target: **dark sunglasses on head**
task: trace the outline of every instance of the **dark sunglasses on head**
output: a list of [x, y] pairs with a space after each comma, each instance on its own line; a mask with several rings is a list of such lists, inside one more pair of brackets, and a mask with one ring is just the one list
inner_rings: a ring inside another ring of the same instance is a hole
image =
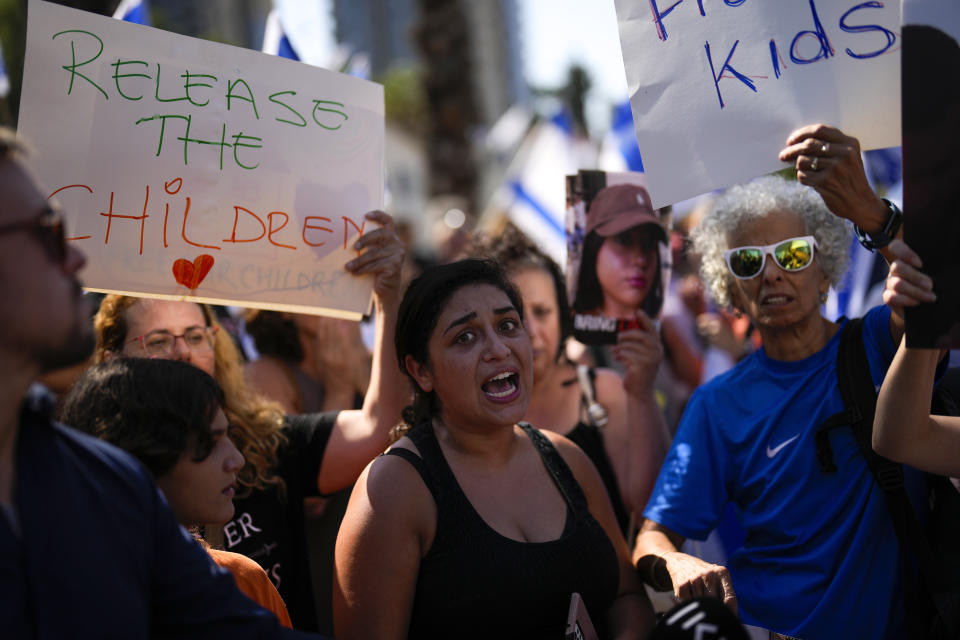
[[731, 249], [724, 253], [724, 257], [731, 273], [738, 279], [750, 279], [761, 273], [764, 267], [766, 255], [771, 255], [782, 269], [789, 272], [795, 272], [803, 270], [811, 264], [817, 243], [813, 236], [801, 236], [787, 239], [774, 244], [763, 246], [744, 246]]
[[32, 232], [40, 241], [52, 259], [62, 263], [66, 258], [67, 249], [63, 219], [60, 213], [52, 208], [46, 208], [41, 214], [34, 218], [4, 225], [0, 225], [0, 235], [25, 230]]

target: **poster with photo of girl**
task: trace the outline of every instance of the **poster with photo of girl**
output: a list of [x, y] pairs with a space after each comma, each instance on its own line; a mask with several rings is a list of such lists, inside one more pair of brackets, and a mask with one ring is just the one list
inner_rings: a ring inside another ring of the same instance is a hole
[[567, 177], [567, 276], [574, 315], [574, 337], [586, 344], [615, 344], [619, 331], [640, 327], [636, 317], [640, 311], [655, 319], [660, 313], [671, 270], [671, 255], [668, 242], [670, 218], [653, 209], [643, 173], [581, 170], [576, 177]]

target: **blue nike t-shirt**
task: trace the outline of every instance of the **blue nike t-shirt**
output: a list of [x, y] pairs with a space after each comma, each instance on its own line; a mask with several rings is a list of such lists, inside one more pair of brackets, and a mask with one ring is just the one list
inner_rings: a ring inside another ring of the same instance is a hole
[[[747, 536], [743, 547], [732, 554], [728, 563], [743, 622], [807, 640], [823, 638], [905, 638], [905, 617], [899, 546], [882, 490], [876, 485], [849, 427], [832, 430], [829, 436], [838, 472], [822, 473], [816, 455], [815, 434], [828, 418], [844, 409], [837, 382], [836, 361], [841, 334], [839, 330], [819, 353], [797, 362], [774, 361], [760, 349], [728, 372], [696, 390], [687, 406], [644, 516], [688, 538], [703, 540], [719, 522], [728, 502], [732, 502]], [[868, 311], [862, 328], [873, 381], [878, 389], [896, 350], [889, 332], [890, 308], [883, 306]], [[915, 504], [923, 504], [924, 481], [921, 473], [907, 468], [907, 489]]]

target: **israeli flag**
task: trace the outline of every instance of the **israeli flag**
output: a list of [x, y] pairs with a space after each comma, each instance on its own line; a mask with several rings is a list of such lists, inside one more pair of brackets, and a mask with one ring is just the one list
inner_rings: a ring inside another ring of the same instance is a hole
[[623, 171], [644, 172], [640, 150], [636, 138], [633, 118], [629, 100], [625, 100], [614, 107], [610, 129], [602, 142], [599, 163], [601, 169], [607, 171]]
[[[566, 254], [565, 222], [566, 200], [565, 176], [575, 174], [581, 162], [577, 142], [574, 138], [572, 120], [566, 111], [561, 110], [551, 118], [535, 125], [526, 138], [508, 170], [500, 198], [509, 218], [520, 230], [534, 241], [559, 264], [565, 264]], [[593, 166], [590, 158], [583, 158], [583, 166]]]
[[275, 6], [269, 13], [266, 22], [262, 48], [262, 52], [298, 61], [300, 58], [283, 29], [278, 9]]
[[9, 94], [10, 88], [10, 84], [9, 77], [6, 70], [2, 52], [2, 45], [0, 45], [0, 98], [4, 98]]
[[137, 24], [150, 26], [149, 4], [148, 0], [122, 0], [113, 15], [113, 18]]
[[321, 0], [274, 0], [265, 25], [262, 52], [283, 57], [326, 69], [339, 70], [348, 57], [337, 49], [333, 36], [333, 27], [327, 3]]

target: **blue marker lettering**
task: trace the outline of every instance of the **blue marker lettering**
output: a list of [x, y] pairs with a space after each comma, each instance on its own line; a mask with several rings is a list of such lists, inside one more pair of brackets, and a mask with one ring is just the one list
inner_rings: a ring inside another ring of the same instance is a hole
[[[678, 0], [663, 12], [660, 12], [657, 5], [657, 0], [649, 0], [651, 10], [653, 14], [653, 20], [656, 26], [658, 37], [661, 41], [665, 41], [668, 36], [663, 24], [662, 19], [675, 9], [684, 0]], [[702, 0], [698, 0], [700, 3], [701, 13], [703, 16]]]
[[769, 43], [770, 54], [771, 58], [772, 65], [776, 78], [779, 78], [781, 75], [780, 65], [779, 54], [777, 50], [775, 40], [771, 39]]
[[731, 49], [718, 75], [714, 70], [709, 42], [705, 42], [705, 49], [711, 69], [721, 109], [725, 106], [719, 87], [719, 82], [725, 71], [729, 70], [735, 77], [756, 93], [757, 91], [755, 84], [750, 78], [739, 72], [730, 65], [730, 61], [740, 40], [737, 40]]
[[883, 32], [888, 42], [881, 49], [871, 52], [859, 54], [854, 52], [850, 49], [846, 47], [845, 52], [851, 57], [857, 59], [863, 59], [875, 57], [882, 54], [892, 47], [897, 37], [895, 33], [878, 25], [865, 25], [851, 26], [846, 23], [848, 16], [858, 10], [868, 8], [875, 8], [880, 9], [884, 7], [883, 3], [876, 0], [871, 0], [854, 6], [844, 13], [839, 22], [839, 26], [844, 32], [853, 33], [859, 33], [873, 31]]
[[[791, 44], [790, 53], [791, 60], [797, 64], [809, 64], [836, 54], [832, 47], [820, 20], [815, 5], [815, 0], [809, 0], [811, 10], [814, 23], [814, 31], [799, 31], [794, 37]], [[799, 39], [808, 35], [812, 35], [817, 38], [820, 44], [820, 49], [816, 56], [809, 58], [803, 58], [798, 55], [797, 50], [797, 44]]]

